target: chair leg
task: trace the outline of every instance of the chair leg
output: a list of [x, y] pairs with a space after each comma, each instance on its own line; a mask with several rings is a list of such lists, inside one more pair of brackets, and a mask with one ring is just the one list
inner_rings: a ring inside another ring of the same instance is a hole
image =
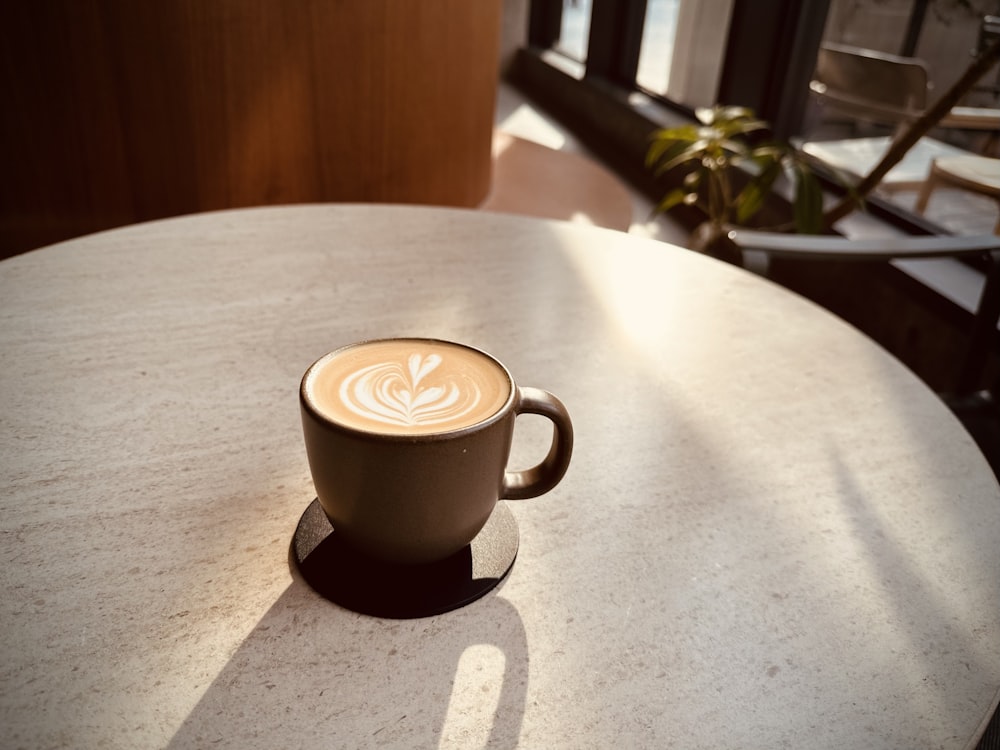
[[931, 170], [924, 181], [919, 192], [914, 209], [918, 214], [923, 215], [925, 211], [931, 194], [937, 185], [937, 180], [933, 170], [933, 164]]

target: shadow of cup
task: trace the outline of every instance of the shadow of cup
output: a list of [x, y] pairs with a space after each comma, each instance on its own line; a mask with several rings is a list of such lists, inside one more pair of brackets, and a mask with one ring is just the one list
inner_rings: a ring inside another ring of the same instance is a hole
[[[356, 614], [324, 600], [298, 579], [280, 597], [240, 645], [173, 736], [168, 748], [215, 747], [469, 747], [471, 732], [491, 747], [517, 747], [524, 715], [528, 675], [527, 639], [519, 613], [505, 600], [493, 594], [459, 610], [438, 617], [410, 620], [385, 620]], [[463, 657], [467, 652], [477, 658], [489, 657], [473, 663]], [[478, 686], [467, 690], [471, 678]]]

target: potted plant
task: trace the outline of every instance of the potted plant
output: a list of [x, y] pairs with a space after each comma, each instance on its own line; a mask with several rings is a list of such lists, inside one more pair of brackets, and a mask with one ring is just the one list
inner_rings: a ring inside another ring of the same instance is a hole
[[696, 249], [712, 254], [725, 256], [724, 238], [729, 227], [736, 225], [744, 226], [760, 211], [778, 179], [784, 175], [793, 185], [794, 227], [798, 232], [815, 233], [822, 230], [822, 194], [819, 182], [802, 154], [788, 144], [769, 141], [754, 144], [752, 137], [766, 132], [768, 126], [745, 107], [718, 106], [696, 109], [697, 122], [654, 132], [647, 154], [647, 165], [658, 176], [677, 168], [685, 169], [682, 185], [668, 191], [655, 209], [664, 212], [682, 204], [701, 208], [706, 218], [693, 232], [692, 243]]
[[[817, 234], [828, 231], [836, 221], [862, 205], [866, 197], [915, 144], [949, 112], [972, 87], [1000, 58], [1000, 41], [993, 41], [970, 65], [963, 75], [925, 112], [895, 137], [882, 160], [863, 179], [848, 188], [843, 198], [824, 212], [820, 184], [803, 154], [789, 144], [765, 141], [755, 144], [752, 137], [766, 133], [767, 124], [756, 118], [751, 110], [743, 107], [721, 106], [696, 110], [697, 123], [654, 131], [647, 154], [646, 165], [660, 175], [677, 168], [685, 168], [682, 185], [667, 192], [655, 210], [666, 211], [682, 204], [700, 207], [706, 218], [692, 233], [692, 248], [739, 263], [739, 254], [725, 239], [731, 226], [747, 226], [762, 207], [782, 174], [792, 183], [793, 221], [772, 230]], [[844, 176], [838, 179], [846, 186], [850, 183]]]

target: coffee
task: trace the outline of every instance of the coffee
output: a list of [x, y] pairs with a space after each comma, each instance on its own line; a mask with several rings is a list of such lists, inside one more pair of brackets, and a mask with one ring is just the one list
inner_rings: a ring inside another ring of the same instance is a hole
[[[492, 357], [471, 347], [437, 340], [411, 338], [363, 342], [345, 347], [319, 358], [304, 374], [299, 391], [304, 440], [317, 497], [340, 542], [363, 555], [390, 563], [420, 564], [442, 560], [469, 545], [489, 519], [500, 499], [522, 499], [539, 496], [556, 486], [567, 469], [572, 452], [573, 427], [565, 407], [554, 395], [537, 388], [516, 386], [506, 368]], [[537, 414], [553, 424], [552, 440], [544, 461], [530, 468], [514, 472], [507, 469], [516, 419], [520, 414]]]
[[512, 383], [505, 369], [482, 352], [462, 345], [427, 339], [396, 339], [358, 343], [333, 352], [318, 361], [308, 372], [303, 385], [303, 394], [320, 414], [332, 421], [357, 430], [398, 435], [414, 435], [453, 431], [481, 422], [500, 411], [512, 396]]

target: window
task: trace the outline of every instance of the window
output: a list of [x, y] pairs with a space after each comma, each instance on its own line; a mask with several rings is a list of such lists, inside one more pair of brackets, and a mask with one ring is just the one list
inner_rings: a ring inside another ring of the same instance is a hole
[[[819, 106], [809, 89], [821, 43], [828, 41], [921, 58], [926, 64], [936, 93], [944, 92], [965, 69], [985, 33], [998, 33], [982, 17], [999, 11], [998, 0], [576, 0], [531, 0], [530, 50], [525, 54], [524, 76], [552, 100], [573, 125], [631, 169], [642, 161], [651, 128], [691, 117], [693, 108], [717, 103], [749, 107], [770, 124], [773, 135], [782, 140], [831, 141], [884, 135], [856, 118], [846, 118]], [[869, 197], [872, 214], [912, 232], [936, 231], [934, 226], [952, 228], [940, 207], [921, 218], [911, 214], [915, 191], [883, 192]], [[579, 12], [585, 5], [589, 28], [585, 47], [579, 41], [576, 67], [560, 67], [549, 62], [563, 32], [563, 13]], [[976, 154], [994, 147], [990, 132], [937, 129], [929, 137]], [[1000, 71], [988, 74], [963, 104], [995, 108], [1000, 98]], [[991, 203], [981, 230], [989, 234], [997, 218]], [[639, 183], [647, 177], [636, 169], [632, 174]], [[957, 211], [955, 221], [967, 222], [965, 215]]]
[[[811, 127], [808, 87], [820, 42], [826, 40], [920, 58], [926, 62], [936, 91], [942, 91], [963, 72], [978, 41], [984, 15], [1000, 7], [995, 0], [531, 0], [531, 41], [534, 46], [551, 49], [585, 67], [586, 76], [606, 81], [626, 90], [640, 90], [683, 111], [718, 103], [748, 106], [770, 123], [778, 137], [794, 137]], [[1000, 76], [999, 72], [982, 85], [971, 106], [997, 107]]]
[[639, 60], [636, 81], [639, 87], [664, 96], [669, 94], [669, 85], [677, 25], [677, 18], [680, 0], [647, 0], [646, 10], [641, 39]]
[[[687, 107], [709, 106], [716, 103], [734, 0], [648, 0], [637, 84], [641, 88]], [[643, 65], [645, 59], [658, 61], [647, 78]], [[661, 69], [663, 73], [653, 78]]]
[[586, 62], [591, 18], [591, 0], [562, 0], [563, 4], [559, 35], [556, 47], [559, 51], [571, 59], [581, 63]]
[[805, 93], [816, 47], [800, 44], [803, 34], [817, 46], [830, 0], [532, 0], [530, 40], [534, 46], [552, 49], [584, 65], [588, 78], [602, 79], [624, 89], [641, 91], [683, 111], [720, 102], [750, 106], [779, 130], [800, 116], [804, 101], [787, 100], [786, 94], [797, 88]]

